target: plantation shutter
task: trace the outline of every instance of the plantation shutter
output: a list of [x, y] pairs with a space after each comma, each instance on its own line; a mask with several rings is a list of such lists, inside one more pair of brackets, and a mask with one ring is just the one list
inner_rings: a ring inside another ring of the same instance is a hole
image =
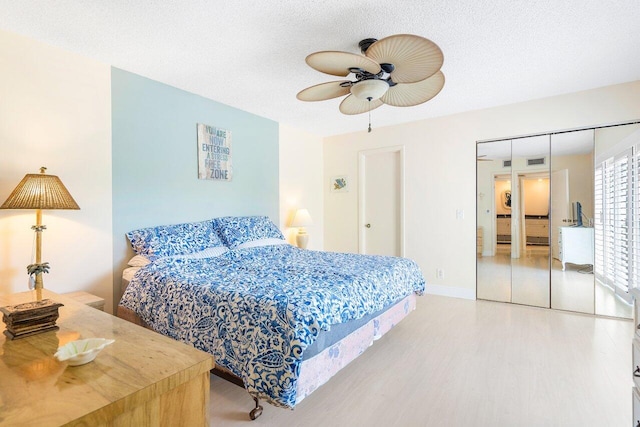
[[632, 190], [631, 192], [633, 200], [629, 214], [630, 218], [631, 249], [630, 253], [631, 257], [630, 268], [631, 279], [629, 283], [630, 287], [640, 287], [640, 144], [633, 146], [633, 153], [631, 159], [631, 182]]
[[603, 226], [602, 230], [603, 238], [603, 283], [613, 287], [615, 275], [614, 265], [615, 261], [614, 252], [614, 197], [615, 193], [613, 159], [609, 159], [602, 164], [603, 176]]
[[604, 267], [605, 263], [604, 246], [604, 235], [603, 231], [604, 223], [604, 208], [603, 201], [604, 173], [603, 174], [604, 164], [600, 164], [595, 167], [594, 198], [594, 227], [595, 249], [595, 258], [594, 273], [596, 278], [602, 282], [604, 282]]
[[613, 249], [614, 261], [614, 285], [627, 293], [629, 287], [629, 265], [630, 233], [629, 214], [632, 203], [631, 196], [630, 162], [631, 154], [631, 149], [629, 149], [614, 158], [613, 172], [614, 188], [613, 227], [614, 245]]

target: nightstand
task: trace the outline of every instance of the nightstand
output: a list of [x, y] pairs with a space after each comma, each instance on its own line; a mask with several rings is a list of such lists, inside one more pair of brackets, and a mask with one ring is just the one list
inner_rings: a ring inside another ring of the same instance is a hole
[[104, 307], [105, 301], [104, 299], [86, 292], [82, 291], [74, 292], [62, 294], [77, 301], [81, 303], [97, 309], [103, 311], [104, 311]]

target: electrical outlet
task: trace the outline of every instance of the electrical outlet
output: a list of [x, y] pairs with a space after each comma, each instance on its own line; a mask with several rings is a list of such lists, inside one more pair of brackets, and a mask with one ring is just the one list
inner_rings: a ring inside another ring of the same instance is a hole
[[456, 219], [459, 220], [463, 220], [464, 218], [464, 210], [462, 209], [456, 209]]
[[444, 279], [444, 271], [445, 270], [437, 268], [439, 269], [436, 269], [436, 278], [440, 279]]

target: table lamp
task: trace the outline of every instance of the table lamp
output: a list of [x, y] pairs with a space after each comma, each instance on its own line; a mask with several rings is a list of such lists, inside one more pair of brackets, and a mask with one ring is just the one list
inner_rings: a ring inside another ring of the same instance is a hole
[[36, 244], [35, 263], [28, 266], [27, 271], [30, 276], [35, 275], [35, 288], [40, 299], [43, 282], [42, 274], [48, 272], [49, 268], [48, 262], [43, 263], [41, 257], [42, 231], [47, 228], [42, 223], [42, 209], [68, 209], [79, 210], [80, 208], [57, 176], [45, 174], [46, 167], [40, 167], [40, 174], [27, 174], [17, 186], [2, 205], [0, 209], [36, 209], [36, 224], [32, 228], [36, 234]]
[[291, 227], [298, 227], [298, 233], [296, 236], [296, 243], [299, 248], [306, 249], [308, 242], [309, 237], [306, 231], [306, 226], [312, 225], [312, 220], [309, 213], [307, 209], [300, 209], [297, 210], [291, 223]]
[[42, 299], [43, 279], [41, 274], [49, 272], [49, 262], [42, 262], [41, 255], [42, 231], [47, 228], [42, 223], [42, 209], [80, 209], [75, 201], [57, 176], [45, 174], [46, 167], [40, 167], [40, 174], [27, 174], [17, 186], [2, 205], [0, 209], [36, 209], [36, 224], [32, 228], [36, 234], [36, 256], [35, 263], [26, 267], [30, 278], [35, 276], [36, 301], [0, 308], [6, 328], [4, 334], [13, 340], [44, 332], [58, 329], [55, 322], [59, 316], [58, 309], [63, 304], [47, 299]]

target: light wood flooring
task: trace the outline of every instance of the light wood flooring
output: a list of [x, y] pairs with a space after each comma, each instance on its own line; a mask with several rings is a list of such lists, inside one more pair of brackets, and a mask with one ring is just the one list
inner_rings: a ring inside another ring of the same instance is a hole
[[477, 258], [477, 275], [478, 279], [477, 298], [483, 299], [508, 302], [573, 311], [609, 316], [632, 318], [632, 306], [614, 294], [612, 289], [595, 281], [593, 274], [584, 274], [583, 272], [592, 270], [589, 266], [566, 264], [566, 268], [563, 272], [561, 262], [553, 258], [551, 271], [549, 275], [549, 247], [529, 245], [521, 258], [515, 259], [511, 258], [509, 245], [498, 245], [496, 256], [485, 256]]
[[634, 322], [489, 301], [476, 301], [426, 295], [418, 299], [417, 309], [336, 376], [305, 399], [292, 411], [265, 405], [263, 416], [251, 422], [248, 415], [254, 402], [243, 389], [216, 377], [211, 377], [211, 426], [510, 426], [631, 426], [631, 347]]

